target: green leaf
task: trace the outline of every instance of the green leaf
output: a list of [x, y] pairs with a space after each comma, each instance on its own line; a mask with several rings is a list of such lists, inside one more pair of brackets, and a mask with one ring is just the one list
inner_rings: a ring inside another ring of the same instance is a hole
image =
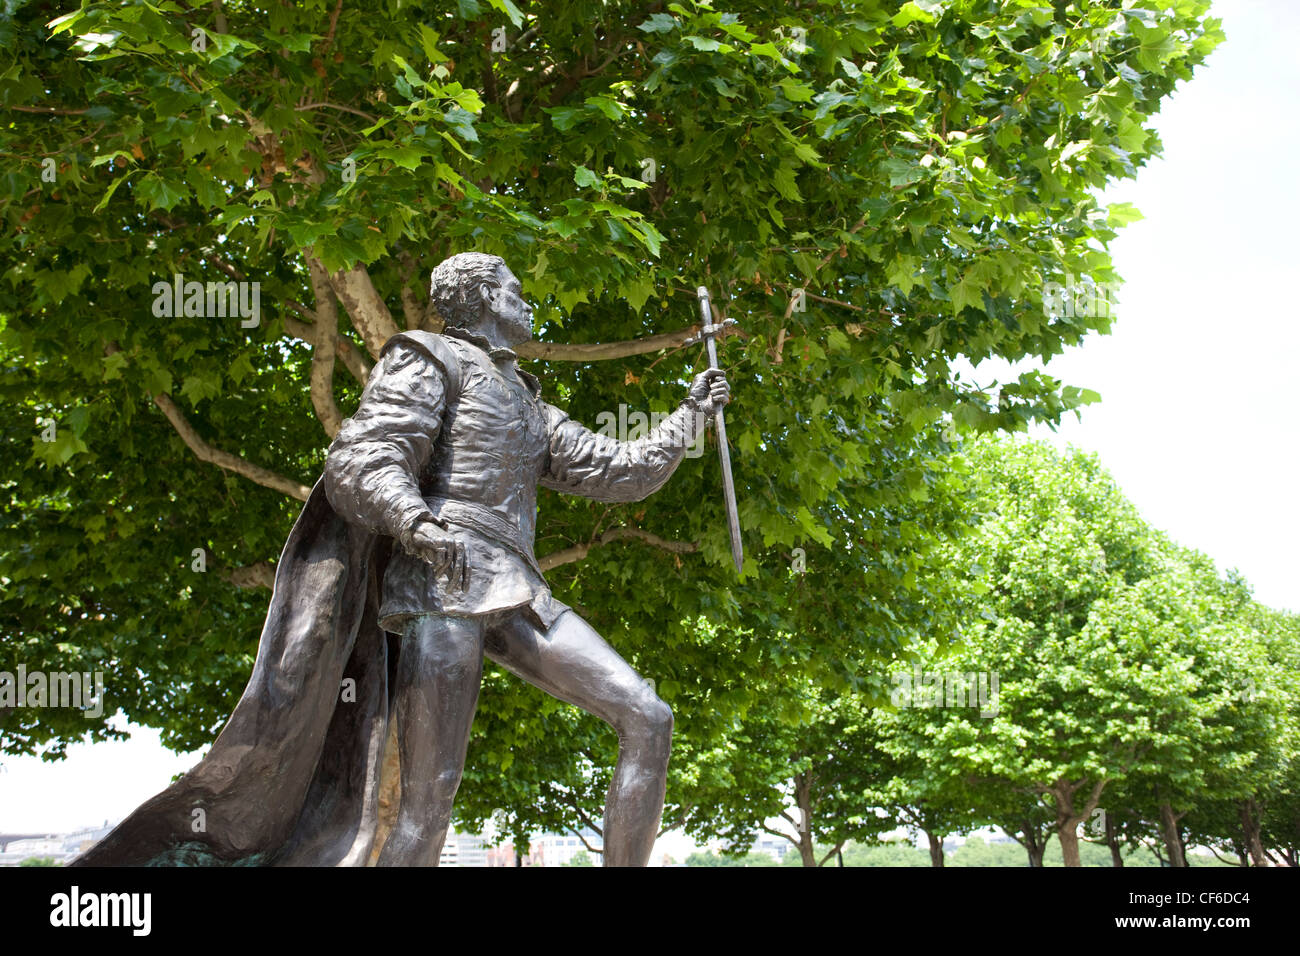
[[1144, 218], [1142, 214], [1135, 205], [1125, 202], [1109, 204], [1107, 211], [1107, 223], [1113, 226], [1124, 226]]
[[148, 172], [134, 188], [135, 195], [146, 202], [151, 208], [169, 211], [187, 197], [187, 192], [183, 187], [153, 172]]
[[489, 0], [492, 7], [497, 10], [506, 13], [512, 24], [516, 27], [521, 26], [523, 21], [523, 14], [511, 0]]
[[657, 13], [652, 15], [645, 21], [638, 25], [638, 29], [648, 33], [667, 33], [676, 28], [677, 22], [672, 16], [662, 13]]

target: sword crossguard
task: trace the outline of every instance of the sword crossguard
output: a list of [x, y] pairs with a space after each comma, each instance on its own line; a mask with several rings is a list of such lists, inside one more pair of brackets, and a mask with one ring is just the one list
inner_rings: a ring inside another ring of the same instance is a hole
[[738, 325], [738, 321], [731, 318], [726, 318], [722, 322], [706, 324], [695, 334], [683, 341], [683, 346], [689, 346], [703, 341], [707, 337], [720, 335], [726, 326], [731, 326]]

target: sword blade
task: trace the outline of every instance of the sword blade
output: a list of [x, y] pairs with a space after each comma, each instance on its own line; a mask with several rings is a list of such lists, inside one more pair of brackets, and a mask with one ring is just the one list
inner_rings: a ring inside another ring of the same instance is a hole
[[[715, 410], [715, 426], [718, 439], [719, 459], [723, 481], [724, 499], [726, 507], [732, 557], [737, 572], [741, 574], [743, 563], [743, 547], [741, 538], [737, 503], [732, 472], [723, 407]], [[714, 323], [707, 289], [701, 285], [697, 290], [704, 329]], [[713, 332], [704, 332], [710, 368], [719, 368]]]

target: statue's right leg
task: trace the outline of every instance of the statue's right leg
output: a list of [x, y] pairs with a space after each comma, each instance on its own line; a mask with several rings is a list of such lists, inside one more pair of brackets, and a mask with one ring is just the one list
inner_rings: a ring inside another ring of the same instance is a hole
[[454, 798], [460, 782], [481, 681], [485, 630], [480, 619], [447, 617], [429, 614], [412, 618], [403, 635], [395, 688], [401, 773], [401, 794], [398, 816], [377, 861], [379, 866], [436, 866], [450, 820]]

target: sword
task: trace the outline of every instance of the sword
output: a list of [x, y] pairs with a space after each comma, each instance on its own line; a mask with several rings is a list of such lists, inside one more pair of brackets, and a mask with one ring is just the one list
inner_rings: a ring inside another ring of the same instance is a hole
[[[726, 432], [723, 407], [715, 409], [715, 424], [718, 438], [719, 454], [733, 561], [739, 575], [743, 564], [743, 548], [741, 540], [737, 504]], [[703, 285], [697, 289], [702, 320], [702, 326], [698, 334], [686, 340], [685, 345], [694, 344], [702, 340], [706, 345], [710, 368], [719, 369], [715, 337], [725, 326], [737, 324], [736, 320], [728, 318], [714, 325], [708, 290]]]

